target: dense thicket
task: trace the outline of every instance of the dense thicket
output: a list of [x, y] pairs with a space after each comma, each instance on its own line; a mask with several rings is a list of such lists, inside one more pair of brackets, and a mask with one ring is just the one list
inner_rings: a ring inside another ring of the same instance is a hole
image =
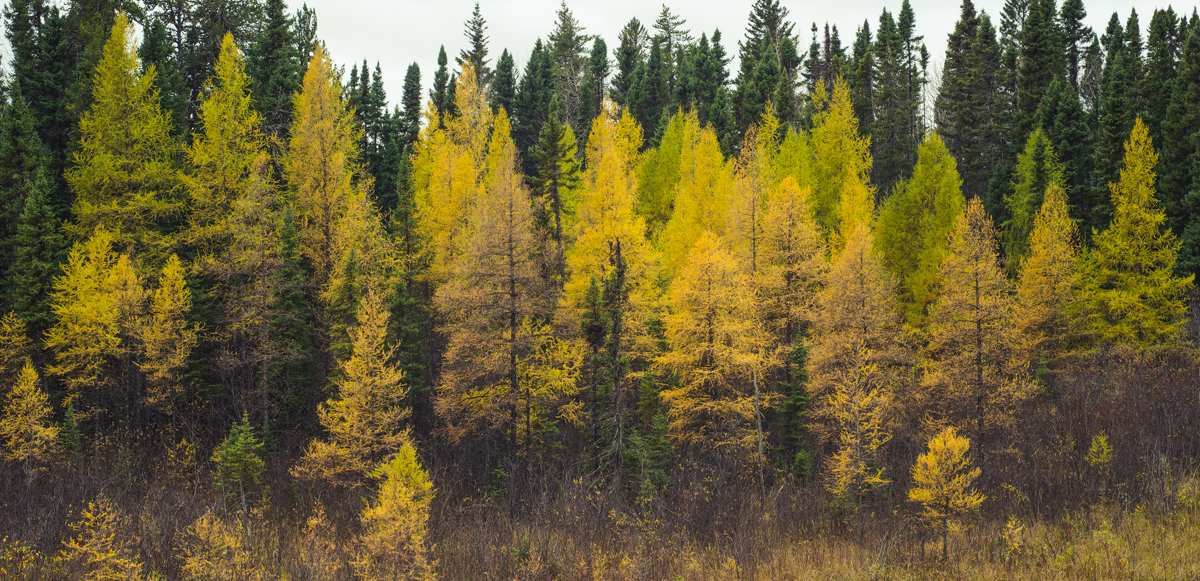
[[[1195, 469], [1198, 451], [1179, 445], [1182, 427], [1152, 445], [1110, 420], [1087, 432], [1080, 383], [1111, 360], [1173, 377], [1196, 348], [1192, 281], [1200, 263], [1200, 17], [1156, 9], [1143, 31], [1137, 13], [1113, 16], [1101, 36], [1086, 27], [1080, 0], [1008, 0], [998, 21], [965, 0], [940, 72], [934, 70], [909, 1], [859, 25], [851, 46], [828, 23], [805, 39], [777, 0], [755, 1], [734, 72], [720, 30], [695, 34], [665, 5], [653, 24], [631, 20], [611, 45], [589, 33], [565, 1], [520, 68], [521, 47], [490, 47], [486, 19], [476, 3], [454, 64], [442, 46], [427, 95], [416, 63], [407, 68], [398, 102], [389, 104], [379, 64], [338, 65], [317, 35], [314, 11], [286, 12], [283, 0], [115, 3], [9, 0], [3, 18], [12, 56], [0, 96], [0, 357], [0, 447], [31, 496], [39, 479], [94, 479], [100, 466], [206, 491], [214, 502], [179, 535], [179, 549], [153, 567], [197, 579], [257, 576], [270, 559], [256, 547], [267, 509], [287, 505], [303, 544], [336, 546], [332, 562], [303, 561], [307, 576], [426, 579], [439, 569], [425, 540], [431, 507], [485, 502], [517, 514], [563, 474], [620, 510], [686, 500], [703, 473], [751, 485], [761, 503], [801, 489], [821, 497], [835, 521], [864, 527], [871, 514], [898, 514], [904, 488], [944, 536], [953, 517], [977, 508], [1004, 515], [1003, 494], [1037, 499], [1039, 512], [1075, 506], [1043, 448], [1041, 429], [1060, 408], [1077, 433], [1055, 453], [1087, 457], [1107, 495], [1137, 504], [1149, 474]], [[65, 539], [62, 571], [131, 575], [148, 556], [112, 539], [120, 510], [100, 498], [65, 531], [25, 529], [17, 540], [42, 546]], [[1149, 416], [1175, 405], [1171, 389], [1103, 391], [1103, 405]], [[935, 494], [939, 453], [981, 489]], [[1131, 454], [1111, 466], [1104, 445]], [[1178, 426], [1200, 419], [1189, 403]]]

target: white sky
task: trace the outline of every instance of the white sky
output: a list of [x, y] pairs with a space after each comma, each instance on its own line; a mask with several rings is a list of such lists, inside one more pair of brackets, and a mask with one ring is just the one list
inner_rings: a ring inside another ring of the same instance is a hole
[[[399, 101], [405, 71], [410, 63], [418, 62], [426, 92], [432, 80], [439, 46], [445, 44], [451, 67], [459, 51], [465, 47], [464, 24], [471, 16], [475, 0], [305, 0], [318, 13], [318, 36], [324, 40], [335, 61], [350, 67], [367, 57], [373, 70], [377, 60], [381, 66], [390, 105]], [[545, 39], [553, 29], [560, 0], [480, 0], [481, 12], [488, 26], [491, 67], [505, 47], [513, 54], [520, 72], [537, 38]], [[873, 34], [877, 30], [878, 18], [884, 7], [896, 15], [901, 0], [846, 0], [830, 2], [802, 2], [783, 0], [801, 38], [800, 50], [807, 51], [812, 23], [837, 25], [843, 45], [850, 51], [858, 25], [869, 18]], [[736, 60], [731, 66], [731, 77], [736, 70], [737, 41], [744, 37], [747, 19], [753, 0], [693, 0], [668, 3], [673, 13], [683, 17], [694, 38], [720, 27], [726, 52]], [[661, 9], [661, 1], [599, 0], [568, 0], [568, 5], [587, 34], [599, 34], [608, 45], [610, 59], [620, 30], [631, 17], [637, 17], [649, 30]], [[922, 34], [936, 64], [941, 62], [947, 38], [957, 20], [960, 8], [959, 1], [911, 0], [915, 14], [918, 34]], [[1169, 2], [1136, 0], [1084, 0], [1088, 13], [1086, 23], [1101, 34], [1113, 12], [1119, 12], [1123, 24], [1132, 8], [1136, 8], [1144, 32], [1155, 9], [1167, 6]], [[975, 0], [976, 10], [987, 10], [997, 28], [1004, 0]], [[1176, 13], [1191, 13], [1196, 3], [1175, 3]], [[302, 0], [289, 0], [294, 10]]]

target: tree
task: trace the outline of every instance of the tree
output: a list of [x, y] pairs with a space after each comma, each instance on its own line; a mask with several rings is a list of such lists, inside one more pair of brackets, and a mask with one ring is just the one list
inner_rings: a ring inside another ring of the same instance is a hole
[[663, 273], [672, 278], [688, 259], [690, 248], [706, 230], [719, 237], [727, 232], [733, 185], [732, 167], [726, 164], [721, 153], [717, 136], [711, 127], [701, 127], [696, 112], [692, 110], [685, 114], [678, 170], [679, 178], [674, 187], [673, 197], [673, 212], [657, 238], [657, 246], [663, 257]]
[[510, 116], [515, 114], [514, 108], [517, 86], [515, 65], [514, 58], [505, 48], [497, 61], [496, 69], [491, 89], [491, 98], [489, 103], [494, 113], [503, 108]]
[[972, 199], [957, 221], [947, 255], [941, 264], [940, 275], [943, 292], [930, 312], [930, 354], [934, 365], [922, 380], [922, 400], [917, 407], [933, 408], [925, 429], [950, 424], [965, 429], [970, 425], [977, 436], [987, 428], [1006, 426], [1011, 421], [1013, 409], [1024, 395], [1022, 383], [1011, 379], [1006, 372], [1014, 347], [1011, 333], [1012, 301], [1008, 281], [1000, 265], [994, 226], [979, 200]]
[[1196, 176], [1200, 175], [1200, 169], [1195, 160], [1200, 158], [1200, 72], [1200, 22], [1190, 27], [1178, 67], [1178, 72], [1172, 84], [1170, 100], [1162, 126], [1162, 154], [1158, 171], [1163, 196], [1171, 230], [1181, 237], [1181, 247], [1176, 271], [1183, 274], [1200, 272], [1200, 225], [1194, 217], [1200, 205], [1200, 190], [1196, 186]]
[[484, 189], [476, 207], [469, 239], [462, 254], [454, 258], [454, 277], [436, 293], [435, 302], [446, 316], [449, 343], [435, 407], [454, 440], [489, 428], [507, 434], [509, 453], [516, 453], [520, 423], [528, 427], [532, 421], [531, 384], [521, 382], [520, 363], [533, 353], [537, 341], [525, 319], [549, 315], [551, 306], [536, 258], [540, 245], [533, 232], [534, 216], [529, 194], [516, 167], [516, 150], [511, 138], [507, 116], [500, 112], [492, 135]]
[[929, 451], [919, 456], [912, 469], [914, 485], [908, 492], [908, 501], [921, 503], [924, 510], [921, 517], [932, 524], [940, 522], [943, 540], [943, 561], [947, 559], [947, 541], [950, 519], [977, 509], [986, 497], [971, 486], [981, 473], [980, 468], [970, 468], [970, 460], [967, 456], [970, 446], [969, 438], [958, 436], [954, 427], [947, 427], [929, 440]]
[[[564, 0], [556, 14], [555, 28], [549, 35], [547, 48], [551, 61], [556, 94], [560, 97], [564, 119], [573, 124], [580, 118], [579, 111], [585, 101], [582, 89], [582, 82], [588, 63], [587, 42], [592, 39], [592, 35], [584, 34], [585, 28], [581, 26]], [[579, 135], [586, 131], [585, 127], [573, 126], [573, 130]]]
[[[840, 79], [834, 85], [833, 96], [828, 110], [815, 117], [811, 140], [815, 216], [831, 241], [841, 241], [830, 246], [840, 247], [853, 231], [839, 224], [839, 213], [850, 198], [855, 188], [872, 192], [868, 179], [871, 167], [870, 138], [861, 136], [858, 129], [858, 121], [854, 117], [848, 86]], [[874, 208], [874, 198], [872, 193], [869, 198], [870, 208]]]
[[260, 116], [251, 106], [250, 81], [232, 35], [226, 34], [222, 43], [219, 59], [214, 67], [214, 76], [206, 81], [203, 91], [205, 98], [199, 107], [198, 116], [201, 127], [187, 152], [192, 171], [182, 179], [190, 195], [191, 214], [186, 238], [192, 243], [209, 252], [227, 247], [230, 235], [226, 222], [235, 202], [257, 177], [251, 171], [259, 156], [266, 154], [267, 139], [260, 131]]
[[[50, 184], [46, 173], [48, 160], [37, 132], [37, 121], [21, 93], [19, 85], [13, 85], [11, 101], [4, 109], [0, 122], [0, 263], [11, 265], [17, 260], [19, 244], [19, 220], [29, 200], [40, 192], [44, 205]], [[0, 285], [0, 300], [9, 305], [13, 303], [15, 294], [22, 291], [14, 279], [10, 278]]]
[[87, 508], [81, 511], [81, 520], [70, 525], [75, 537], [64, 542], [60, 555], [63, 560], [67, 574], [79, 578], [101, 581], [135, 579], [142, 575], [142, 563], [136, 560], [133, 549], [123, 535], [118, 539], [118, 534], [127, 523], [112, 501], [102, 495], [96, 502], [89, 502]]
[[412, 153], [421, 129], [422, 108], [421, 89], [421, 73], [418, 65], [414, 62], [408, 66], [405, 76], [401, 100], [403, 111], [399, 121], [400, 146], [403, 153], [402, 159], [407, 159]]
[[1003, 245], [1010, 275], [1015, 275], [1021, 263], [1030, 252], [1030, 237], [1038, 213], [1043, 205], [1044, 195], [1048, 187], [1055, 186], [1061, 189], [1066, 187], [1062, 168], [1057, 159], [1054, 149], [1042, 129], [1036, 129], [1028, 138], [1024, 151], [1018, 156], [1012, 191], [1005, 197], [1008, 219], [1003, 225]]
[[233, 424], [227, 437], [214, 451], [211, 459], [216, 465], [216, 487], [224, 494], [235, 498], [239, 502], [243, 521], [247, 518], [249, 509], [249, 499], [254, 487], [262, 484], [263, 461], [259, 455], [263, 444], [254, 434], [247, 414], [243, 414], [241, 422]]
[[609, 68], [606, 44], [602, 38], [597, 37], [594, 42], [581, 88], [581, 102], [578, 110], [579, 118], [575, 126], [583, 128], [590, 127], [592, 122], [601, 112], [602, 103], [607, 91]]
[[182, 135], [188, 126], [189, 105], [188, 100], [190, 89], [184, 86], [182, 72], [165, 24], [161, 18], [154, 18], [151, 22], [147, 22], [144, 26], [143, 40], [138, 52], [144, 70], [152, 66], [156, 69], [155, 88], [159, 94], [161, 102], [171, 121], [171, 135]]
[[1171, 231], [1163, 228], [1166, 218], [1155, 197], [1155, 166], [1159, 159], [1150, 141], [1148, 130], [1139, 117], [1125, 145], [1125, 158], [1118, 182], [1109, 184], [1113, 209], [1113, 220], [1108, 229], [1092, 235], [1095, 247], [1088, 255], [1082, 288], [1082, 298], [1088, 309], [1088, 324], [1098, 341], [1105, 344], [1126, 343], [1141, 348], [1173, 340], [1186, 312], [1185, 295], [1192, 286], [1193, 276], [1176, 277], [1174, 271], [1179, 245]]
[[405, 441], [394, 458], [381, 464], [372, 473], [372, 477], [382, 479], [375, 501], [363, 509], [361, 518], [364, 530], [357, 540], [356, 547], [357, 555], [350, 563], [357, 576], [366, 581], [402, 580], [411, 581], [431, 581], [435, 579], [433, 564], [426, 555], [425, 540], [430, 507], [435, 491], [427, 473], [421, 466], [411, 443]]
[[541, 129], [548, 118], [550, 103], [555, 93], [552, 56], [549, 49], [543, 46], [539, 38], [535, 44], [517, 89], [513, 109], [510, 113], [513, 126], [513, 139], [522, 155], [523, 167], [528, 166], [530, 161], [529, 152], [538, 139]]
[[[770, 364], [766, 334], [759, 319], [750, 277], [738, 267], [732, 254], [723, 248], [720, 239], [705, 229], [688, 253], [688, 258], [675, 279], [668, 294], [672, 312], [666, 319], [666, 334], [671, 348], [656, 360], [658, 367], [680, 378], [680, 387], [663, 391], [660, 398], [667, 407], [673, 436], [684, 442], [711, 442], [718, 446], [752, 447], [761, 428], [760, 410], [771, 406], [778, 394], [758, 393], [758, 379]], [[759, 425], [758, 431], [747, 430], [744, 423], [753, 420]]]
[[179, 179], [173, 163], [178, 147], [170, 135], [170, 119], [160, 107], [158, 95], [154, 88], [155, 71], [152, 66], [142, 73], [133, 45], [133, 27], [123, 13], [118, 15], [95, 73], [91, 106], [80, 121], [81, 143], [73, 165], [66, 174], [66, 180], [76, 196], [73, 211], [76, 220], [66, 226], [66, 231], [76, 239], [86, 238], [99, 224], [111, 231], [116, 245], [127, 252], [147, 255], [146, 266], [158, 265], [174, 242], [160, 226], [182, 208], [177, 193]]
[[487, 27], [486, 22], [481, 15], [479, 3], [476, 2], [471, 19], [464, 24], [464, 35], [467, 40], [469, 49], [462, 49], [456, 61], [460, 66], [469, 62], [475, 75], [477, 85], [486, 92], [492, 81], [493, 72], [487, 64], [491, 61], [487, 59], [488, 51], [488, 38], [486, 34]]
[[262, 31], [252, 43], [247, 51], [246, 69], [251, 81], [250, 94], [254, 96], [256, 109], [263, 117], [263, 131], [270, 135], [276, 135], [283, 139], [292, 122], [293, 109], [292, 98], [299, 86], [303, 71], [308, 59], [301, 46], [303, 42], [300, 19], [289, 17], [285, 0], [266, 0], [264, 7], [265, 18]]
[[1082, 23], [1087, 14], [1082, 0], [1064, 0], [1060, 13], [1062, 39], [1066, 48], [1065, 57], [1067, 79], [1073, 89], [1078, 93], [1079, 87], [1079, 78], [1082, 50], [1082, 42], [1087, 39], [1090, 29]]
[[918, 159], [911, 178], [886, 201], [879, 217], [876, 242], [885, 264], [899, 281], [899, 299], [908, 324], [919, 325], [924, 321], [930, 305], [936, 300], [939, 290], [939, 269], [947, 251], [948, 238], [966, 203], [960, 190], [960, 182], [955, 161], [937, 133], [930, 133], [920, 148]]
[[435, 120], [437, 125], [441, 125], [448, 105], [447, 92], [449, 76], [447, 69], [448, 60], [443, 46], [440, 47], [437, 59], [438, 68], [434, 76], [433, 83], [433, 87], [430, 91], [429, 96], [436, 113]]
[[1070, 216], [1065, 194], [1059, 186], [1052, 184], [1046, 190], [1044, 200], [1029, 238], [1029, 253], [1019, 266], [1019, 276], [1016, 288], [1016, 307], [1012, 322], [1016, 336], [1022, 339], [1017, 350], [1025, 355], [1020, 360], [1026, 365], [1035, 364], [1044, 353], [1054, 354], [1061, 346], [1067, 333], [1073, 331], [1074, 317], [1072, 295], [1080, 276], [1078, 269], [1078, 228]]
[[617, 69], [612, 81], [609, 93], [612, 100], [621, 107], [629, 106], [630, 91], [636, 81], [635, 74], [638, 65], [642, 63], [644, 59], [649, 33], [637, 18], [632, 19], [624, 26], [618, 36], [619, 44], [613, 53]]
[[1054, 0], [1030, 0], [1028, 13], [1021, 32], [1020, 57], [1017, 100], [1018, 110], [1017, 136], [1026, 135], [1035, 129], [1036, 111], [1053, 80], [1065, 77], [1062, 32], [1057, 21]]
[[578, 149], [575, 136], [569, 124], [562, 123], [559, 118], [557, 97], [551, 97], [548, 120], [542, 127], [537, 144], [530, 150], [529, 155], [534, 173], [527, 178], [540, 207], [536, 209], [535, 224], [537, 229], [554, 244], [553, 275], [561, 285], [565, 273], [564, 255], [567, 241], [565, 237], [572, 229], [572, 219], [577, 200], [575, 191], [580, 182], [580, 163], [576, 156]]
[[32, 345], [26, 324], [13, 312], [11, 311], [0, 318], [0, 385], [11, 385], [16, 383], [25, 362], [32, 354]]
[[834, 493], [847, 498], [860, 510], [860, 535], [862, 528], [862, 495], [887, 483], [881, 463], [882, 448], [891, 437], [884, 420], [891, 411], [893, 396], [890, 383], [900, 357], [895, 345], [898, 329], [892, 277], [884, 268], [874, 246], [868, 224], [858, 224], [831, 266], [823, 288], [817, 296], [818, 309], [812, 336], [812, 349], [809, 360], [810, 393], [817, 402], [815, 414], [823, 423], [819, 428], [822, 441], [836, 446], [836, 452], [828, 459], [829, 487]]
[[[1117, 179], [1122, 159], [1122, 144], [1133, 127], [1138, 112], [1135, 107], [1133, 91], [1133, 58], [1125, 42], [1125, 33], [1115, 12], [1102, 39], [1106, 52], [1101, 80], [1099, 125], [1096, 131], [1096, 140], [1094, 170], [1094, 181], [1101, 185]], [[1113, 209], [1103, 187], [1098, 187], [1093, 190], [1091, 225], [1093, 229], [1102, 229], [1108, 225]]]
[[140, 364], [141, 371], [146, 375], [147, 388], [146, 403], [171, 415], [173, 420], [177, 411], [175, 401], [183, 395], [181, 375], [198, 340], [199, 331], [187, 321], [192, 305], [192, 295], [186, 284], [182, 263], [176, 255], [170, 255], [158, 281], [158, 287], [150, 298], [148, 314], [139, 324], [139, 338], [143, 353]]
[[355, 186], [352, 179], [358, 163], [357, 133], [351, 112], [346, 109], [339, 82], [335, 79], [333, 66], [322, 47], [318, 46], [303, 78], [302, 88], [294, 103], [294, 119], [283, 173], [294, 192], [305, 256], [312, 266], [314, 281], [318, 288], [325, 288], [340, 257], [335, 241], [337, 227], [346, 211]]
[[7, 449], [6, 458], [24, 465], [27, 478], [32, 479], [39, 465], [45, 463], [56, 450], [59, 428], [49, 421], [52, 410], [47, 396], [39, 385], [39, 377], [31, 362], [27, 360], [17, 380], [9, 392], [0, 422], [0, 433]]
[[409, 432], [401, 427], [412, 411], [403, 404], [408, 390], [403, 383], [404, 375], [392, 362], [395, 346], [386, 344], [389, 316], [379, 295], [370, 289], [363, 297], [357, 312], [358, 326], [351, 331], [353, 350], [350, 358], [341, 365], [341, 374], [332, 382], [337, 392], [318, 411], [319, 421], [328, 434], [327, 439], [311, 441], [302, 460], [292, 471], [295, 476], [306, 479], [323, 479], [338, 485], [352, 488], [362, 485], [362, 478], [381, 462], [392, 459], [407, 441]]

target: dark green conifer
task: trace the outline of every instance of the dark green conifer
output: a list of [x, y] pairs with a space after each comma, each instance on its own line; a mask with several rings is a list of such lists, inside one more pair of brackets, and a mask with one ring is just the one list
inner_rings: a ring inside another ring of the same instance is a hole
[[488, 65], [490, 61], [487, 57], [488, 53], [488, 38], [486, 34], [486, 22], [481, 15], [480, 6], [476, 1], [471, 19], [464, 24], [464, 34], [468, 43], [468, 48], [461, 50], [455, 62], [460, 65], [470, 62], [475, 73], [477, 82], [481, 90], [487, 91], [492, 79], [492, 71]]
[[602, 38], [597, 37], [594, 42], [588, 65], [581, 88], [582, 92], [577, 120], [574, 126], [581, 128], [580, 137], [581, 144], [585, 144], [593, 121], [600, 114], [603, 98], [606, 92], [606, 87], [609, 70], [606, 44]]
[[[448, 60], [443, 44], [439, 50], [439, 54], [437, 60], [438, 68], [434, 75], [433, 86], [429, 95], [439, 115], [439, 119], [444, 118], [448, 100], [447, 97], [448, 91], [453, 91], [453, 84], [450, 80], [447, 66]], [[440, 121], [444, 127], [444, 119]]]
[[409, 65], [404, 80], [402, 100], [403, 109], [399, 123], [400, 142], [403, 152], [402, 157], [407, 158], [412, 152], [412, 146], [418, 140], [422, 119], [421, 75], [419, 66], [415, 62]]
[[511, 116], [516, 96], [516, 73], [514, 60], [508, 50], [504, 49], [498, 60], [491, 87], [491, 95], [489, 104], [494, 112], [503, 109]]
[[144, 69], [154, 65], [156, 72], [155, 83], [163, 110], [168, 113], [172, 121], [172, 134], [181, 136], [187, 124], [187, 94], [180, 69], [174, 54], [174, 45], [169, 39], [166, 25], [158, 18], [156, 18], [144, 28], [143, 41], [138, 52]]
[[263, 29], [247, 51], [246, 70], [251, 79], [251, 94], [262, 117], [262, 128], [265, 133], [285, 138], [292, 119], [292, 97], [298, 88], [301, 73], [307, 65], [307, 60], [301, 52], [301, 40], [296, 29], [296, 21], [287, 14], [285, 0], [267, 0], [264, 7], [265, 13]]
[[1162, 125], [1163, 146], [1158, 168], [1159, 187], [1168, 217], [1168, 226], [1180, 236], [1181, 247], [1176, 265], [1176, 272], [1182, 275], [1200, 272], [1200, 218], [1200, 169], [1197, 165], [1200, 161], [1200, 23], [1191, 25], [1178, 67], [1178, 73], [1172, 84], [1172, 96]]
[[634, 72], [637, 66], [644, 61], [648, 33], [644, 27], [637, 18], [632, 18], [623, 28], [618, 36], [619, 44], [614, 53], [616, 71], [613, 77], [610, 92], [613, 101], [620, 106], [627, 106], [630, 91], [634, 81]]
[[1090, 29], [1082, 23], [1087, 14], [1082, 0], [1065, 0], [1060, 11], [1060, 21], [1063, 41], [1065, 49], [1064, 54], [1067, 79], [1076, 94], [1079, 89], [1079, 78], [1081, 59], [1083, 55], [1083, 42], [1090, 37]]

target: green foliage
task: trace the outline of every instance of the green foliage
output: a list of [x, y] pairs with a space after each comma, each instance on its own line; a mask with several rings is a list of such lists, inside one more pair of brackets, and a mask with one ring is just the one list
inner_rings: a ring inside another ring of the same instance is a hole
[[215, 449], [211, 459], [216, 466], [216, 487], [228, 496], [235, 497], [240, 503], [241, 512], [245, 515], [249, 506], [249, 499], [255, 488], [261, 485], [264, 463], [260, 455], [263, 445], [255, 435], [247, 414], [243, 414], [241, 422], [233, 425], [224, 441]]
[[1005, 196], [1008, 219], [1002, 226], [1002, 243], [1005, 253], [1010, 276], [1015, 276], [1021, 263], [1029, 255], [1030, 235], [1033, 230], [1036, 217], [1043, 204], [1046, 189], [1052, 186], [1065, 189], [1062, 167], [1058, 163], [1053, 147], [1042, 130], [1038, 129], [1031, 134], [1022, 153], [1018, 159], [1011, 193]]

